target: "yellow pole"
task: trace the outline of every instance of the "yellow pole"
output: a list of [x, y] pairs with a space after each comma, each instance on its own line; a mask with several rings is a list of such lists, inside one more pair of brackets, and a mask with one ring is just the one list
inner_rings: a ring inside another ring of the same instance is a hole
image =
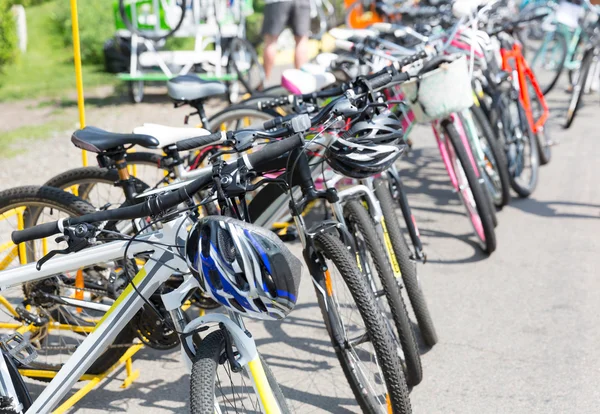
[[[79, 28], [78, 21], [77, 0], [70, 0], [72, 24], [72, 31], [75, 69], [77, 93], [77, 97], [79, 114], [80, 128], [85, 128], [85, 113], [83, 89], [82, 69], [80, 47]], [[83, 166], [88, 166], [87, 157], [87, 153], [84, 149], [82, 152], [82, 158]]]

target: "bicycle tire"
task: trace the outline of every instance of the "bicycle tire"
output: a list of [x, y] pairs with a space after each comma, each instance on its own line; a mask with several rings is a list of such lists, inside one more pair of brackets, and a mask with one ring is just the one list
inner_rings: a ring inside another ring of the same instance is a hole
[[564, 125], [564, 129], [570, 128], [575, 118], [577, 112], [581, 106], [581, 102], [585, 91], [585, 87], [593, 59], [593, 48], [585, 52], [582, 62], [580, 72], [577, 82], [573, 88], [573, 89], [566, 116], [566, 120]]
[[[233, 38], [229, 45], [228, 51], [229, 61], [228, 63], [236, 74], [238, 79], [245, 89], [245, 92], [251, 94], [263, 86], [265, 81], [265, 73], [263, 68], [259, 61], [255, 48], [245, 39], [237, 38]], [[249, 54], [250, 62], [250, 68], [246, 73], [241, 69], [235, 59], [232, 59], [233, 52], [236, 51], [236, 47], [242, 48]], [[253, 85], [249, 74], [252, 67], [258, 67], [259, 69], [258, 75], [259, 79], [257, 84]]]
[[474, 105], [470, 108], [475, 123], [478, 124], [481, 134], [480, 139], [483, 140], [489, 151], [484, 151], [487, 163], [492, 163], [492, 166], [498, 177], [500, 190], [498, 196], [492, 195], [493, 203], [497, 208], [501, 208], [509, 203], [511, 198], [510, 191], [510, 182], [507, 165], [506, 156], [499, 144], [499, 142], [490, 123], [482, 109], [478, 106]]
[[[412, 413], [407, 386], [399, 356], [391, 334], [385, 326], [383, 316], [377, 306], [374, 295], [366, 280], [359, 271], [347, 248], [339, 238], [327, 233], [318, 233], [314, 239], [314, 245], [318, 254], [328, 258], [336, 268], [340, 270], [344, 283], [348, 288], [368, 331], [368, 337], [373, 346], [377, 361], [386, 386], [388, 400], [393, 413], [400, 414]], [[380, 412], [368, 399], [368, 395], [363, 392], [360, 381], [356, 376], [357, 372], [345, 351], [347, 350], [345, 346], [337, 342], [337, 338], [345, 337], [339, 326], [332, 324], [336, 316], [334, 313], [335, 303], [329, 296], [324, 296], [321, 292], [322, 287], [315, 286], [318, 303], [324, 319], [326, 328], [339, 361], [357, 401], [363, 412], [370, 414]]]
[[[64, 212], [75, 216], [79, 216], [97, 211], [90, 204], [72, 194], [63, 191], [53, 187], [25, 186], [23, 187], [17, 187], [0, 192], [0, 212], [21, 206], [25, 203], [39, 203], [57, 210], [61, 208]], [[105, 372], [116, 363], [127, 350], [127, 347], [116, 347], [114, 348], [109, 348], [88, 368], [87, 373], [96, 375]], [[112, 345], [128, 344], [132, 342], [135, 337], [134, 332], [127, 326], [115, 339]], [[56, 371], [60, 368], [61, 364], [49, 364], [33, 360], [29, 365], [33, 369]], [[38, 377], [34, 375], [30, 377], [40, 381], [46, 382], [50, 381], [50, 378]], [[28, 254], [27, 260], [30, 262], [36, 259]], [[27, 224], [33, 225], [36, 221]]]
[[416, 262], [411, 259], [411, 253], [399, 223], [394, 207], [394, 202], [387, 181], [383, 179], [375, 179], [374, 184], [375, 194], [380, 203], [381, 210], [385, 220], [386, 227], [396, 259], [400, 269], [401, 277], [401, 281], [404, 285], [419, 327], [420, 333], [425, 343], [429, 347], [433, 347], [438, 341], [437, 333], [417, 273], [417, 269]]
[[[196, 358], [193, 364], [190, 379], [190, 410], [192, 414], [213, 414], [215, 411], [215, 391], [217, 378], [217, 369], [220, 363], [221, 356], [225, 351], [225, 337], [223, 331], [219, 330], [209, 333], [206, 337], [200, 341], [197, 351]], [[260, 361], [262, 365], [269, 384], [282, 414], [289, 414], [290, 412], [285, 399], [275, 378], [268, 365], [264, 362], [263, 357], [259, 355]]]
[[[459, 193], [461, 200], [467, 209], [469, 218], [475, 229], [475, 233], [484, 252], [490, 254], [494, 252], [496, 248], [496, 239], [491, 209], [493, 208], [490, 202], [489, 197], [485, 192], [486, 190], [479, 181], [468, 156], [461, 139], [456, 129], [451, 121], [446, 120], [442, 122], [442, 129], [449, 141], [460, 165], [453, 166], [457, 175], [456, 167], [460, 166], [464, 172], [466, 180], [472, 196], [474, 204], [474, 211], [469, 212], [469, 208], [461, 190]], [[484, 238], [481, 238], [480, 233], [477, 229], [477, 224], [473, 221], [475, 212], [480, 221]]]
[[[559, 58], [557, 64], [557, 71], [552, 76], [551, 80], [545, 87], [541, 87], [543, 95], [546, 95], [552, 90], [558, 81], [564, 69], [564, 65], [567, 55], [567, 42], [563, 33], [554, 30], [553, 34], [553, 38], [549, 42], [555, 39], [557, 40], [560, 49], [560, 53]], [[534, 57], [531, 62], [531, 66], [534, 73], [537, 72], [535, 67], [538, 56], [539, 57], [538, 53], [542, 50], [540, 48], [534, 55]], [[546, 44], [546, 41], [544, 41], [542, 46]], [[537, 79], [540, 77], [536, 75]]]
[[[44, 186], [55, 187], [64, 190], [77, 186], [77, 196], [89, 202], [90, 194], [95, 184], [99, 183], [103, 183], [114, 187], [115, 183], [119, 181], [118, 173], [116, 170], [97, 167], [80, 167], [63, 172], [44, 183]], [[140, 193], [150, 188], [146, 183], [132, 176], [131, 178], [134, 182], [136, 193]]]
[[[375, 223], [363, 205], [357, 200], [351, 200], [344, 204], [344, 212], [346, 224], [351, 235], [353, 235], [358, 245], [357, 234], [364, 238], [366, 245], [365, 253], [369, 253], [375, 265], [375, 270], [378, 275], [385, 294], [385, 298], [391, 311], [392, 317], [403, 353], [406, 370], [405, 376], [408, 386], [416, 386], [422, 381], [423, 375], [420, 355], [410, 319], [401, 293], [400, 286], [396, 280], [382, 241], [375, 228]], [[359, 256], [363, 246], [357, 246]], [[367, 263], [362, 262], [361, 268], [365, 269]]]
[[[546, 125], [544, 125], [535, 133], [536, 137], [537, 151], [540, 165], [547, 165], [551, 160], [552, 155], [551, 142]], [[526, 78], [532, 110], [532, 116], [534, 120], [538, 119], [542, 112], [542, 104], [533, 87], [529, 78]]]
[[516, 105], [519, 115], [519, 120], [521, 131], [526, 135], [523, 143], [530, 149], [531, 175], [529, 182], [524, 185], [517, 181], [518, 176], [516, 176], [517, 170], [515, 166], [512, 172], [509, 166], [509, 176], [511, 180], [511, 187], [517, 192], [519, 196], [524, 198], [530, 196], [537, 186], [539, 163], [539, 156], [537, 152], [537, 138], [533, 132], [529, 123], [524, 109], [520, 101], [511, 102]]
[[186, 0], [180, 0], [181, 16], [176, 26], [163, 35], [151, 35], [147, 32], [141, 31], [136, 28], [132, 23], [127, 14], [125, 8], [124, 0], [119, 0], [119, 4], [118, 7], [120, 16], [127, 29], [132, 33], [134, 33], [143, 38], [155, 41], [161, 40], [171, 36], [180, 28], [185, 18], [186, 10]]
[[268, 112], [261, 111], [257, 109], [240, 106], [233, 106], [235, 107], [230, 107], [216, 114], [208, 120], [211, 132], [217, 132], [221, 130], [221, 126], [232, 122], [236, 122], [236, 126], [232, 128], [227, 127], [226, 129], [231, 131], [247, 127], [247, 125], [241, 125], [240, 122], [245, 118], [258, 118], [261, 122], [261, 127], [264, 122], [274, 118], [275, 116]]

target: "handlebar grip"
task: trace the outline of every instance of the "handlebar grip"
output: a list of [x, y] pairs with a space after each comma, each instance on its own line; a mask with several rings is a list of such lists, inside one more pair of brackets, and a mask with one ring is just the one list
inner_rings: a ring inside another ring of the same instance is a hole
[[393, 25], [389, 23], [380, 22], [376, 22], [371, 25], [370, 28], [371, 29], [378, 31], [382, 33], [392, 33], [395, 31]]
[[377, 89], [389, 84], [392, 79], [392, 74], [389, 72], [385, 72], [375, 77], [370, 80], [370, 84], [373, 89]]
[[226, 137], [226, 133], [222, 132], [219, 132], [211, 134], [185, 139], [176, 143], [177, 150], [182, 151], [191, 150], [203, 147], [208, 145], [217, 143], [225, 141]]
[[408, 81], [410, 78], [410, 74], [407, 72], [401, 72], [395, 75], [394, 75], [391, 81], [391, 83], [400, 83]]
[[24, 242], [45, 238], [59, 233], [58, 221], [53, 221], [55, 222], [45, 223], [21, 230], [13, 231], [11, 237], [13, 243], [18, 244]]
[[354, 51], [355, 47], [355, 43], [347, 40], [336, 39], [335, 42], [335, 47], [342, 50], [349, 52], [350, 52]]
[[267, 121], [263, 124], [263, 128], [266, 130], [272, 129], [280, 127], [283, 123], [288, 121], [296, 116], [295, 114], [292, 114], [284, 116], [279, 116], [273, 119]]
[[254, 169], [267, 162], [271, 161], [288, 152], [296, 148], [304, 147], [304, 138], [302, 134], [296, 134], [291, 137], [267, 145], [262, 149], [256, 152], [246, 155], [245, 154], [242, 158], [249, 169]]
[[265, 109], [269, 109], [287, 105], [293, 102], [293, 95], [285, 95], [266, 100], [257, 102], [257, 109], [261, 110]]
[[413, 55], [409, 56], [406, 57], [399, 62], [399, 67], [401, 68], [402, 67], [426, 58], [428, 57], [428, 55], [426, 51], [421, 51]]

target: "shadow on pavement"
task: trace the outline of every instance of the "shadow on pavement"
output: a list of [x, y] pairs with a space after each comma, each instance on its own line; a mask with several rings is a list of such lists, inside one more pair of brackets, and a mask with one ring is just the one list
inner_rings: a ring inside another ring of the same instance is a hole
[[[511, 202], [510, 206], [518, 209], [524, 212], [544, 217], [561, 218], [600, 219], [600, 205], [596, 204], [589, 204], [566, 201], [541, 201], [531, 198], [526, 199], [516, 199]], [[591, 214], [571, 212], [561, 212], [557, 211], [562, 207], [586, 208], [595, 209], [595, 214]]]
[[[436, 213], [441, 215], [440, 221], [461, 217], [466, 221], [468, 220], [461, 203], [451, 186], [449, 178], [437, 148], [425, 148], [423, 149], [413, 149], [407, 156], [402, 159], [403, 163], [400, 173], [408, 195], [411, 208], [414, 212]], [[434, 262], [452, 264], [475, 262], [486, 259], [487, 255], [482, 252], [471, 233], [463, 234], [455, 234], [442, 231], [432, 228], [429, 224], [434, 224], [429, 220], [421, 220], [416, 213], [416, 218], [423, 241], [427, 245], [427, 238], [450, 238], [459, 240], [473, 248], [473, 256], [454, 260], [430, 260]], [[431, 201], [425, 206], [419, 205], [413, 201], [412, 195], [424, 195]]]

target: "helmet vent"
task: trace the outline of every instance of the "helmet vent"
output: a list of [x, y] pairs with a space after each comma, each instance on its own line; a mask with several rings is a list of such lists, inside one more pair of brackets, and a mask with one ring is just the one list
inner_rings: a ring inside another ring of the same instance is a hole
[[231, 236], [228, 231], [219, 231], [218, 234], [218, 243], [219, 251], [224, 259], [229, 263], [231, 263], [235, 260], [236, 256], [236, 252], [235, 245]]

